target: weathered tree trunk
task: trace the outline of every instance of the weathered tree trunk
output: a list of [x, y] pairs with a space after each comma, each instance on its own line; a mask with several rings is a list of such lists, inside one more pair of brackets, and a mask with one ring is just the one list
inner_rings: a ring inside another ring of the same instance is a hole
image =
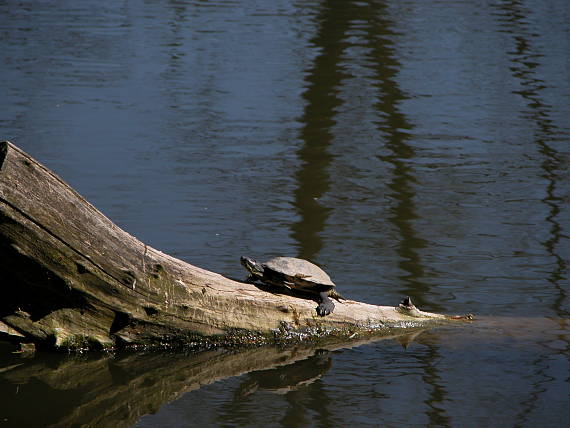
[[441, 315], [423, 313], [412, 307], [380, 307], [348, 300], [338, 304], [333, 315], [322, 318], [316, 316], [315, 303], [305, 299], [263, 291], [251, 284], [238, 282], [188, 264], [147, 246], [119, 228], [53, 173], [9, 142], [2, 142], [0, 150], [0, 332], [23, 335], [23, 340], [58, 347], [75, 347], [131, 345], [154, 345], [196, 342], [204, 344], [266, 342], [274, 340], [298, 339], [315, 334], [361, 335], [365, 332], [384, 332], [391, 328], [418, 327], [448, 318]]

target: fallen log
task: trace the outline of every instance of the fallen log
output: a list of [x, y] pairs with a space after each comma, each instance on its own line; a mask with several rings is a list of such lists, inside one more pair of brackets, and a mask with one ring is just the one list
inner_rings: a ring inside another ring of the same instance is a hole
[[18, 336], [20, 340], [57, 348], [80, 348], [188, 344], [207, 347], [223, 344], [243, 344], [301, 340], [333, 334], [348, 337], [386, 333], [399, 328], [422, 327], [449, 320], [447, 316], [422, 312], [406, 300], [398, 307], [386, 307], [346, 300], [336, 305], [335, 313], [325, 317], [317, 317], [313, 301], [284, 294], [273, 294], [248, 283], [238, 282], [181, 261], [144, 244], [118, 227], [51, 171], [9, 142], [0, 145], [0, 315], [1, 331]]

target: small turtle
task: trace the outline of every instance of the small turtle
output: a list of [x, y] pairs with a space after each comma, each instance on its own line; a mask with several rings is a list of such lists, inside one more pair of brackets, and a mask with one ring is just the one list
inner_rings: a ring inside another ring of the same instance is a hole
[[335, 285], [327, 274], [322, 269], [310, 262], [303, 259], [288, 257], [276, 257], [264, 263], [260, 263], [250, 258], [245, 257], [241, 257], [240, 262], [250, 273], [249, 281], [259, 280], [267, 284], [305, 292], [319, 296], [321, 302], [316, 309], [318, 315], [325, 316], [333, 312], [335, 306], [330, 297], [334, 298], [339, 301], [345, 298], [335, 291]]

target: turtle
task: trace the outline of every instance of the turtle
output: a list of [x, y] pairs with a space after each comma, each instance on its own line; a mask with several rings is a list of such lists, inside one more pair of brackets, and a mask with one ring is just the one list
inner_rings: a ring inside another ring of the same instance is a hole
[[328, 274], [319, 267], [312, 263], [304, 259], [289, 257], [276, 257], [262, 263], [250, 258], [242, 256], [240, 259], [241, 263], [250, 273], [249, 281], [259, 280], [267, 284], [317, 295], [321, 302], [316, 309], [318, 316], [326, 316], [333, 312], [335, 306], [331, 297], [339, 301], [344, 298], [335, 289], [335, 285], [330, 278]]

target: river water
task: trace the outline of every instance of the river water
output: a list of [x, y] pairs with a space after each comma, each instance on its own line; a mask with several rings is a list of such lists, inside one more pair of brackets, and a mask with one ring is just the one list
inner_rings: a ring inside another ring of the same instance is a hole
[[127, 232], [154, 247], [193, 264], [235, 278], [244, 278], [240, 254], [262, 259], [281, 254], [306, 258], [323, 266], [348, 298], [389, 306], [409, 295], [422, 310], [447, 313], [476, 313], [479, 320], [461, 328], [431, 330], [373, 342], [332, 345], [325, 349], [300, 348], [175, 353], [63, 355], [40, 353], [29, 359], [14, 353], [12, 344], [0, 342], [0, 426], [186, 427], [191, 426], [335, 427], [356, 426], [506, 427], [561, 427], [570, 417], [569, 277], [570, 241], [570, 3], [566, 0], [365, 0], [32, 1], [0, 1], [0, 138], [14, 143], [54, 171]]

